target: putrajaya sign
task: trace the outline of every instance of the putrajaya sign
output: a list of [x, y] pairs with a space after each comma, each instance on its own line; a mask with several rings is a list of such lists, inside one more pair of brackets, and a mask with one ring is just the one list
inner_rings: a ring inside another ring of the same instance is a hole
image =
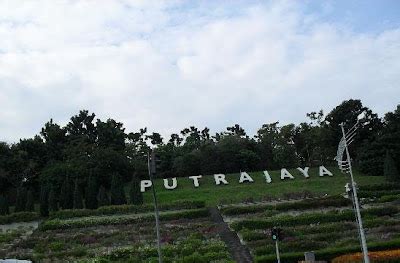
[[[176, 176], [175, 178], [163, 179], [165, 189], [172, 190], [176, 189], [178, 184]], [[216, 186], [221, 184], [225, 185], [229, 184], [226, 178], [225, 174], [213, 174]], [[254, 181], [252, 177], [246, 172], [240, 172], [239, 183], [253, 183]], [[282, 168], [280, 172], [280, 180], [290, 179], [294, 179], [293, 175], [286, 169]], [[323, 166], [319, 166], [319, 177], [328, 176], [334, 176], [328, 169]], [[152, 183], [151, 180], [141, 180], [141, 192], [145, 192], [147, 189], [152, 187]], [[202, 178], [202, 174], [197, 176], [193, 176], [187, 177], [192, 180], [195, 188], [200, 187], [200, 179]], [[300, 171], [305, 178], [309, 178], [309, 167], [301, 168], [300, 167], [296, 170]], [[263, 171], [263, 174], [267, 183], [271, 183], [272, 181], [271, 177], [267, 171]]]

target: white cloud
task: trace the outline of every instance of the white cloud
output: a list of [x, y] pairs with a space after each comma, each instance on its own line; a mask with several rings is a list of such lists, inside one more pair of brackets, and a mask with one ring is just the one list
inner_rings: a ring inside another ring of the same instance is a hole
[[44, 122], [51, 118], [63, 124], [80, 109], [85, 108], [96, 113], [101, 118], [111, 117], [123, 122], [130, 132], [145, 126], [167, 135], [190, 125], [209, 126], [215, 131], [223, 130], [229, 124], [240, 123], [252, 134], [263, 123], [279, 120], [283, 122], [298, 122], [304, 120], [305, 113], [320, 109], [329, 110], [347, 98], [360, 98], [365, 104], [381, 114], [394, 108], [399, 101], [400, 41], [400, 28], [389, 29], [378, 34], [358, 33], [344, 27], [322, 22], [317, 15], [305, 15], [301, 6], [283, 2], [261, 6], [256, 5], [237, 8], [236, 12], [228, 12], [224, 5], [185, 7], [180, 2], [122, 1], [6, 1], [0, 3], [0, 140], [14, 141], [21, 137], [29, 137], [39, 132]]

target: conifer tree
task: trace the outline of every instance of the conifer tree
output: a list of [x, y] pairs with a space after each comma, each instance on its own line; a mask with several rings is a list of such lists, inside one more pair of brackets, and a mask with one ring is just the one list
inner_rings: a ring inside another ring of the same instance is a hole
[[111, 204], [114, 205], [118, 205], [125, 204], [126, 202], [125, 194], [122, 181], [121, 180], [119, 175], [118, 174], [114, 174], [112, 177], [111, 188], [110, 192], [111, 198]]
[[104, 186], [100, 186], [99, 192], [97, 198], [98, 202], [98, 206], [100, 207], [102, 206], [106, 206], [110, 204], [109, 198], [107, 194], [106, 190]]
[[73, 207], [73, 189], [72, 189], [70, 180], [68, 174], [65, 178], [61, 188], [60, 199], [60, 205], [62, 208], [63, 209], [72, 209]]
[[27, 195], [25, 209], [26, 211], [30, 211], [30, 212], [34, 211], [34, 197], [33, 192], [31, 189], [27, 191]]
[[83, 202], [82, 193], [77, 179], [75, 182], [75, 186], [73, 196], [73, 208], [76, 209], [83, 209]]
[[58, 204], [55, 189], [54, 191], [54, 187], [51, 187], [48, 198], [49, 208], [49, 209], [51, 212], [55, 212], [58, 211]]
[[41, 186], [40, 203], [40, 214], [44, 217], [48, 217], [49, 215], [48, 194], [49, 195], [48, 187], [47, 185], [43, 185]]
[[5, 215], [9, 214], [9, 207], [8, 202], [5, 196], [4, 195], [0, 195], [0, 215]]
[[17, 190], [17, 194], [15, 208], [15, 212], [18, 212], [25, 211], [25, 208], [27, 200], [27, 193], [25, 188], [23, 187], [19, 187]]
[[90, 176], [88, 180], [88, 186], [87, 188], [85, 202], [87, 210], [88, 209], [97, 209], [98, 205], [97, 196], [98, 192], [97, 181], [96, 183], [96, 178], [92, 176]]
[[133, 175], [129, 190], [130, 203], [134, 205], [139, 205], [143, 204], [143, 196], [140, 190], [140, 182], [139, 178], [136, 174], [134, 175]]
[[400, 181], [400, 177], [399, 172], [396, 166], [396, 164], [394, 160], [390, 154], [389, 151], [386, 151], [386, 155], [384, 163], [384, 175], [388, 181], [395, 182], [396, 182]]

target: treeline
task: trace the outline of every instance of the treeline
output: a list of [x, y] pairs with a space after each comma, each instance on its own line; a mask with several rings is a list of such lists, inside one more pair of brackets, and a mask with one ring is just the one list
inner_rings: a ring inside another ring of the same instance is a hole
[[[370, 175], [383, 175], [385, 162], [387, 174], [392, 174], [396, 181], [400, 159], [400, 104], [393, 112], [389, 112], [381, 119], [367, 107], [363, 106], [360, 100], [347, 100], [325, 114], [321, 111], [307, 114], [308, 120], [298, 125], [292, 124], [281, 125], [279, 122], [263, 124], [255, 136], [249, 136], [241, 126], [236, 124], [219, 133], [211, 134], [207, 127], [201, 129], [191, 126], [171, 135], [170, 138], [164, 138], [157, 132], [149, 133], [145, 127], [137, 132], [126, 132], [121, 122], [111, 119], [105, 121], [95, 118], [95, 114], [82, 110], [63, 127], [51, 120], [45, 124], [40, 133], [32, 138], [22, 140], [11, 145], [0, 141], [0, 203], [6, 200], [21, 209], [32, 209], [33, 204], [23, 204], [25, 200], [44, 198], [62, 207], [70, 208], [74, 207], [74, 195], [81, 196], [86, 203], [90, 192], [94, 202], [99, 202], [99, 198], [110, 203], [125, 203], [130, 200], [113, 201], [112, 196], [119, 195], [114, 187], [131, 181], [133, 195], [141, 178], [147, 178], [147, 154], [150, 148], [155, 148], [160, 159], [157, 172], [158, 177], [175, 177], [205, 174], [237, 172], [241, 170], [252, 171], [265, 169], [292, 168], [300, 166], [326, 165], [333, 164], [338, 143], [342, 135], [339, 124], [344, 122], [346, 130], [355, 124], [360, 113], [364, 112], [365, 116], [359, 128], [355, 142], [351, 147], [354, 164], [363, 172]], [[71, 204], [65, 205], [65, 197]], [[25, 196], [22, 200], [19, 195]]]

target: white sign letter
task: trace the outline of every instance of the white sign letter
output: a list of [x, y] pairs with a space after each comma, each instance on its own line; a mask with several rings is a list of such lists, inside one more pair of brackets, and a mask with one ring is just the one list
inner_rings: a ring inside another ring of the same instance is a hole
[[177, 186], [177, 180], [176, 178], [172, 178], [172, 185], [170, 186], [168, 182], [168, 179], [163, 179], [164, 183], [164, 187], [169, 190], [172, 190], [176, 188]]
[[225, 175], [223, 174], [214, 174], [214, 177], [216, 185], [220, 185], [221, 183], [225, 184], [229, 184], [228, 183], [225, 178]]
[[245, 172], [241, 172], [240, 174], [240, 178], [239, 183], [242, 183], [246, 181], [249, 182], [254, 182], [254, 181], [249, 174]]
[[294, 178], [289, 172], [287, 169], [283, 168], [282, 170], [281, 168], [281, 180], [284, 180], [286, 178], [294, 179]]
[[328, 170], [328, 169], [323, 166], [320, 166], [319, 169], [319, 176], [321, 176], [321, 177], [325, 175], [332, 176], [334, 175]]
[[145, 192], [146, 190], [146, 188], [148, 188], [152, 186], [152, 182], [149, 180], [141, 180], [141, 192]]
[[299, 167], [296, 169], [298, 170], [303, 174], [305, 178], [309, 178], [309, 173], [308, 175], [309, 167], [306, 167], [303, 169]]
[[200, 176], [190, 176], [189, 178], [193, 180], [194, 187], [197, 187], [195, 188], [199, 187], [199, 183], [198, 179], [202, 178], [202, 175], [198, 175]]
[[271, 183], [272, 181], [272, 180], [268, 172], [269, 171], [263, 171], [265, 178], [267, 183]]

